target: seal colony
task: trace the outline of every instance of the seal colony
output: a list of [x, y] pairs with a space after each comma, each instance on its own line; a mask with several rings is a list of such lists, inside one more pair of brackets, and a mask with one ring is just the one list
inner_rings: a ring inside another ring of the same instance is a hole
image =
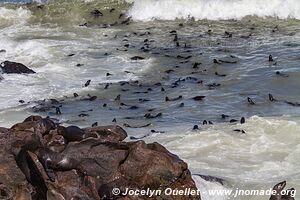
[[[147, 144], [141, 140], [133, 142], [124, 142], [127, 135], [126, 131], [118, 126], [97, 126], [82, 129], [75, 126], [63, 127], [48, 118], [43, 118], [39, 116], [30, 116], [21, 123], [16, 124], [9, 129], [0, 127], [1, 156], [0, 169], [1, 182], [0, 187], [0, 199], [33, 200], [51, 200], [82, 199], [98, 200], [103, 199], [136, 199], [136, 196], [113, 194], [113, 188], [120, 188], [122, 193], [127, 189], [144, 189], [148, 187], [154, 190], [163, 190], [167, 188], [177, 190], [188, 188], [197, 190], [186, 163], [157, 143]], [[291, 189], [283, 197], [281, 192], [287, 184], [284, 181], [273, 187], [277, 193], [271, 196], [269, 200], [294, 200]], [[152, 198], [156, 199], [201, 200], [201, 196], [195, 195], [163, 195]], [[216, 182], [223, 185], [226, 180], [211, 176], [196, 174], [203, 179], [212, 182]], [[147, 196], [139, 195], [138, 199], [148, 199]]]
[[[103, 92], [105, 89], [107, 95], [103, 94], [99, 98], [99, 92], [92, 92], [95, 94], [81, 94], [80, 91], [73, 93], [73, 97], [68, 96], [60, 97], [54, 102], [46, 100], [34, 102], [27, 102], [23, 99], [18, 100], [22, 106], [28, 103], [40, 104], [31, 109], [45, 116], [49, 115], [52, 117], [59, 115], [65, 116], [64, 105], [73, 98], [77, 101], [89, 101], [94, 102], [94, 105], [101, 104], [103, 108], [91, 109], [83, 113], [81, 112], [75, 114], [84, 121], [89, 119], [94, 112], [100, 112], [104, 110], [118, 111], [131, 114], [125, 110], [135, 110], [145, 117], [137, 117], [138, 121], [127, 121], [133, 116], [125, 116], [120, 119], [111, 120], [116, 121], [128, 128], [142, 128], [149, 127], [155, 123], [149, 123], [150, 120], [158, 122], [171, 115], [165, 113], [165, 108], [160, 107], [159, 104], [168, 105], [180, 112], [186, 113], [189, 107], [191, 99], [199, 103], [199, 107], [211, 106], [210, 103], [212, 96], [210, 90], [215, 90], [214, 96], [218, 95], [218, 91], [226, 87], [226, 80], [232, 75], [227, 71], [229, 67], [233, 68], [239, 65], [243, 62], [239, 57], [226, 49], [218, 49], [217, 52], [223, 52], [227, 55], [211, 59], [209, 64], [200, 62], [198, 56], [194, 51], [196, 47], [191, 44], [196, 37], [188, 38], [184, 36], [186, 29], [197, 26], [191, 18], [183, 23], [179, 23], [177, 29], [172, 29], [166, 32], [164, 37], [168, 38], [170, 44], [165, 44], [165, 47], [161, 47], [155, 32], [160, 27], [147, 27], [143, 30], [131, 30], [106, 36], [120, 41], [120, 46], [115, 48], [116, 51], [127, 51], [133, 53], [126, 59], [138, 64], [145, 62], [153, 57], [156, 58], [166, 58], [173, 61], [171, 66], [164, 67], [159, 71], [160, 75], [156, 82], [151, 81], [139, 80], [122, 81], [118, 83], [108, 81], [116, 75], [108, 70], [106, 73], [107, 83], [98, 83], [92, 79], [80, 80], [83, 88], [89, 88], [97, 85], [97, 90]], [[116, 8], [103, 10], [94, 8], [86, 13], [95, 21], [83, 23], [89, 28], [106, 28], [116, 26], [126, 28], [133, 23], [130, 17], [126, 17], [124, 14], [117, 17], [115, 15]], [[221, 122], [227, 122], [231, 124], [238, 121], [238, 119], [248, 117], [260, 110], [256, 106], [263, 103], [256, 102], [255, 95], [253, 97], [247, 96], [248, 105], [253, 106], [249, 114], [232, 115], [229, 113], [217, 113], [213, 116], [206, 118], [201, 115], [193, 120], [193, 124], [190, 125], [190, 129], [196, 130], [200, 129], [201, 125], [210, 125]], [[6, 61], [1, 64], [3, 73], [36, 73], [22, 64], [9, 61]], [[227, 30], [219, 34], [226, 40], [237, 37], [246, 40], [251, 40], [255, 32], [255, 27], [250, 27], [248, 37], [243, 37]], [[266, 54], [264, 59], [266, 63], [280, 65], [279, 59], [270, 54]], [[184, 91], [179, 88], [194, 88], [194, 95], [176, 95], [177, 91]], [[200, 36], [199, 38], [217, 36], [219, 35], [210, 28]], [[99, 27], [94, 23], [98, 22], [102, 23], [105, 17], [110, 17], [117, 22], [109, 24], [104, 24]], [[290, 78], [289, 74], [278, 71], [274, 72], [274, 77]], [[65, 55], [71, 59], [76, 59], [80, 54], [76, 52], [70, 52]], [[289, 106], [299, 106], [298, 102], [284, 100], [276, 102], [284, 102]], [[115, 97], [110, 97], [110, 90], [121, 90]], [[116, 52], [111, 51], [104, 54], [104, 59], [108, 59]], [[80, 61], [75, 67], [83, 68], [88, 64]], [[129, 70], [123, 70], [127, 74], [137, 74]], [[247, 133], [245, 130], [238, 131], [233, 128], [233, 132]], [[47, 5], [39, 8], [39, 12], [43, 12]], [[153, 102], [160, 102], [155, 106], [147, 106]], [[247, 102], [241, 102], [240, 106], [247, 105]], [[221, 115], [227, 115], [227, 118], [219, 117]], [[173, 106], [173, 102], [178, 102], [178, 105]], [[29, 7], [34, 10], [34, 4]], [[157, 112], [162, 114], [158, 116], [155, 116]], [[269, 71], [275, 71], [270, 67]], [[86, 103], [88, 107], [91, 103]], [[270, 31], [272, 35], [275, 32]], [[278, 25], [276, 30], [279, 31]], [[271, 30], [275, 30], [273, 26]], [[220, 46], [217, 42], [216, 46]], [[164, 99], [165, 103], [161, 103]], [[243, 95], [240, 94], [237, 98]]]
[[[217, 30], [208, 21], [203, 25], [208, 27], [202, 30], [201, 35], [186, 36], [189, 29], [197, 27], [198, 24], [192, 17], [180, 23], [172, 22], [172, 27], [164, 30], [163, 37], [169, 42], [160, 44], [160, 35], [156, 32], [162, 27], [154, 25], [134, 30], [136, 23], [123, 13], [115, 13], [120, 9], [106, 7], [102, 9], [95, 7], [89, 8], [85, 12], [84, 22], [74, 25], [83, 29], [105, 29], [117, 27], [126, 30], [105, 34], [105, 38], [117, 41], [119, 46], [114, 47], [103, 54], [101, 59], [106, 60], [110, 59], [116, 54], [120, 54], [122, 50], [128, 52], [126, 60], [138, 65], [146, 64], [150, 59], [166, 59], [160, 64], [161, 69], [150, 73], [159, 74], [154, 80], [147, 81], [148, 75], [137, 80], [133, 80], [114, 82], [109, 82], [116, 74], [108, 69], [104, 74], [106, 83], [100, 83], [90, 78], [76, 80], [85, 88], [84, 92], [76, 91], [71, 95], [58, 96], [55, 102], [45, 100], [28, 102], [24, 99], [19, 99], [20, 107], [32, 104], [39, 104], [29, 110], [45, 116], [57, 117], [59, 115], [64, 118], [71, 111], [66, 111], [65, 105], [73, 101], [87, 101], [85, 105], [93, 108], [83, 112], [72, 113], [79, 118], [75, 120], [87, 121], [96, 113], [109, 110], [113, 112], [119, 110], [123, 116], [115, 119], [119, 125], [124, 124], [129, 128], [152, 128], [149, 124], [155, 126], [155, 123], [149, 123], [149, 120], [159, 123], [167, 118], [173, 118], [172, 113], [165, 108], [177, 109], [179, 114], [185, 113], [191, 129], [197, 130], [202, 125], [210, 125], [222, 122], [232, 124], [242, 117], [246, 118], [260, 112], [260, 105], [265, 104], [265, 101], [257, 102], [257, 94], [245, 97], [241, 94], [235, 94], [235, 98], [246, 98], [248, 102], [240, 101], [238, 107], [252, 106], [247, 113], [240, 112], [226, 113], [214, 112], [209, 116], [198, 115], [191, 120], [187, 113], [193, 105], [192, 100], [199, 103], [196, 108], [206, 110], [214, 106], [219, 107], [223, 102], [222, 98], [213, 99], [234, 85], [228, 85], [228, 80], [232, 82], [236, 67], [243, 64], [243, 60], [234, 50], [222, 47], [219, 42], [213, 43], [218, 56], [209, 57], [209, 63], [203, 62], [196, 42], [199, 38], [210, 39], [219, 38], [230, 43], [234, 39], [246, 42], [252, 41], [258, 33], [255, 24], [245, 28], [246, 33], [223, 29]], [[2, 73], [36, 73], [19, 62], [5, 61], [1, 65]], [[75, 63], [74, 67], [89, 71], [87, 62], [80, 59], [80, 52], [69, 51], [64, 54], [67, 59]], [[33, 12], [42, 14], [49, 11], [52, 5], [48, 4], [43, 5], [29, 4], [28, 8]], [[273, 54], [265, 53], [263, 60], [271, 66], [280, 66], [280, 59]], [[283, 78], [290, 79], [290, 74], [271, 68], [265, 69], [273, 74], [272, 78], [277, 79]], [[279, 34], [288, 34], [281, 30], [279, 25], [270, 26], [270, 35]], [[299, 107], [299, 103], [287, 100], [283, 100], [276, 103], [285, 102], [287, 106]], [[137, 117], [138, 121], [128, 121], [134, 117], [125, 115], [134, 115], [136, 114], [149, 117]], [[123, 70], [124, 74], [136, 75], [137, 71]], [[260, 101], [272, 91], [268, 91], [264, 94], [259, 94]], [[180, 116], [176, 116], [177, 122], [183, 121]], [[105, 23], [108, 18], [116, 22]], [[185, 94], [185, 90], [193, 90], [193, 92]], [[90, 88], [94, 88], [90, 93], [85, 92]], [[0, 53], [8, 53], [4, 48]], [[219, 115], [228, 115], [225, 119]], [[153, 118], [157, 113], [162, 114]], [[235, 85], [243, 85], [242, 82]], [[96, 106], [102, 104], [102, 108]], [[114, 93], [115, 97], [109, 95]], [[115, 116], [110, 120], [114, 121]]]

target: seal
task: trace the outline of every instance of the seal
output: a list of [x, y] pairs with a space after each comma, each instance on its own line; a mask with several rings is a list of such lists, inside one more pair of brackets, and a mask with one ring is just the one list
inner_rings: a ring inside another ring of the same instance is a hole
[[286, 181], [282, 181], [284, 182], [281, 182], [277, 184], [273, 187], [273, 191], [276, 191], [276, 194], [272, 194], [269, 200], [295, 200], [294, 196], [295, 194], [295, 189], [293, 188], [289, 189], [284, 191], [284, 189], [286, 185]]
[[90, 85], [91, 81], [92, 80], [88, 80], [84, 85], [84, 87], [88, 87]]
[[194, 125], [192, 130], [199, 130], [199, 126], [198, 125]]
[[133, 60], [144, 60], [146, 58], [139, 56], [134, 56], [129, 59]]
[[167, 95], [165, 98], [166, 103], [168, 101], [176, 101], [182, 99], [183, 97], [181, 95], [175, 98], [169, 98]]
[[120, 101], [121, 99], [121, 95], [120, 94], [116, 96], [118, 97], [115, 98], [115, 101]]
[[80, 141], [84, 139], [85, 137], [85, 132], [83, 130], [76, 126], [71, 126], [67, 127], [59, 126], [57, 130], [59, 135], [61, 135], [68, 141], [66, 142]]
[[49, 118], [44, 118], [40, 120], [39, 120], [35, 128], [36, 133], [38, 132], [44, 136], [45, 135], [49, 134], [50, 131], [55, 129], [57, 125]]
[[147, 137], [151, 135], [150, 134], [146, 134], [146, 135], [138, 137], [132, 136], [129, 138], [132, 140], [139, 140]]
[[193, 176], [198, 176], [200, 177], [206, 181], [220, 183], [218, 184], [224, 185], [226, 181], [225, 180], [225, 179], [220, 178], [208, 175], [197, 174], [193, 174]]
[[245, 122], [245, 118], [243, 116], [240, 121], [241, 124], [244, 124]]
[[180, 103], [178, 106], [179, 108], [184, 107], [185, 104], [184, 103]]
[[146, 125], [134, 126], [130, 125], [126, 123], [122, 124], [126, 127], [131, 128], [143, 128], [153, 125], [151, 123], [145, 124]]
[[144, 118], [148, 119], [152, 119], [157, 118], [162, 116], [162, 113], [159, 113], [155, 115], [151, 115], [151, 113], [146, 113], [144, 116]]
[[267, 95], [269, 96], [269, 101], [271, 101], [272, 102], [277, 101], [273, 96], [272, 94]]
[[91, 15], [95, 16], [93, 17], [98, 17], [103, 16], [103, 13], [97, 9], [96, 9], [92, 11], [91, 10]]
[[225, 119], [229, 117], [229, 115], [223, 114], [221, 116], [222, 119]]
[[241, 132], [243, 134], [247, 133], [243, 130], [239, 129], [234, 129], [236, 130], [232, 130], [236, 132]]
[[24, 174], [26, 178], [30, 182], [31, 178], [32, 180], [31, 168], [28, 162], [28, 158], [27, 153], [29, 151], [34, 152], [38, 149], [43, 146], [40, 140], [40, 137], [36, 134], [32, 134], [28, 139], [26, 144], [25, 144], [20, 147], [19, 144], [16, 143], [12, 144], [12, 148], [10, 150], [15, 157], [16, 162], [18, 166]]
[[281, 73], [280, 71], [276, 71], [276, 75], [286, 78], [290, 76], [287, 74]]
[[234, 123], [238, 121], [239, 120], [233, 119], [232, 119], [228, 122], [233, 123]]
[[197, 101], [201, 101], [207, 96], [196, 96], [192, 98], [193, 100]]
[[226, 77], [228, 75], [224, 74], [220, 74], [217, 72], [215, 72], [215, 75], [221, 77]]
[[58, 107], [56, 107], [56, 115], [61, 115], [62, 114], [60, 108]]
[[250, 105], [255, 105], [255, 102], [249, 97], [247, 97], [247, 100]]

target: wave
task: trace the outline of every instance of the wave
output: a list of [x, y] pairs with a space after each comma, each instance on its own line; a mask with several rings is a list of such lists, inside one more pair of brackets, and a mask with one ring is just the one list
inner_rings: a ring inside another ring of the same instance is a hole
[[218, 20], [241, 19], [247, 16], [270, 17], [276, 17], [282, 19], [294, 18], [295, 19], [300, 19], [300, 0], [135, 0], [132, 7], [130, 9], [128, 14], [135, 20], [148, 21], [156, 19], [161, 20], [169, 20], [194, 18], [198, 20], [206, 19], [211, 20]]
[[[0, 18], [7, 20], [7, 17], [14, 21], [22, 15], [28, 15], [23, 19], [28, 19], [29, 13], [32, 13], [30, 22], [66, 24], [75, 24], [89, 22], [92, 24], [113, 24], [117, 21], [120, 14], [125, 13], [136, 21], [166, 20], [187, 19], [204, 20], [202, 19], [215, 20], [241, 19], [247, 16], [269, 17], [275, 17], [281, 19], [287, 19], [291, 18], [300, 20], [300, 1], [298, 0], [212, 0], [104, 0], [100, 1], [96, 0], [10, 0], [6, 2], [19, 2], [21, 5], [8, 6], [9, 10], [5, 10], [10, 15], [0, 14]], [[94, 9], [98, 9], [103, 13], [103, 17], [94, 18], [91, 13]], [[23, 11], [17, 10], [15, 14], [12, 13], [14, 9], [17, 9], [21, 6]], [[37, 7], [36, 4], [43, 4], [43, 7]], [[25, 2], [31, 2], [34, 4], [21, 4]], [[114, 7], [115, 12], [108, 12]], [[5, 4], [0, 7], [3, 11]]]
[[3, 26], [7, 26], [13, 24], [24, 24], [31, 16], [31, 12], [28, 10], [21, 7], [20, 7], [16, 9], [10, 9], [2, 7], [0, 7], [0, 28], [3, 28]]

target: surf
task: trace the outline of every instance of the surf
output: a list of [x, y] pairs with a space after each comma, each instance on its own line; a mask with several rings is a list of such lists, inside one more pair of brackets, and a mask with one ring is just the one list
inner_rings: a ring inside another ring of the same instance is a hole
[[193, 18], [197, 20], [201, 20], [205, 19], [212, 20], [220, 20], [241, 19], [247, 16], [270, 17], [275, 17], [281, 19], [286, 19], [291, 18], [300, 20], [300, 2], [296, 0], [271, 0], [267, 1], [255, 0], [158, 0], [135, 0], [128, 13], [135, 20], [143, 21], [160, 20], [165, 20], [186, 19]]

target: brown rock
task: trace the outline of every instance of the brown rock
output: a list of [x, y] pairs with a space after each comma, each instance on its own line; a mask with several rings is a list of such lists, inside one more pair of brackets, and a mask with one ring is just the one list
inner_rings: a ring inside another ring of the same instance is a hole
[[9, 141], [10, 141], [6, 131], [2, 127], [0, 130], [0, 187], [0, 199], [11, 199], [14, 197], [18, 200], [31, 200], [31, 194], [33, 190], [32, 186], [28, 183], [25, 177], [25, 176], [19, 168], [17, 164], [13, 155], [9, 153], [10, 146]]
[[127, 137], [127, 133], [126, 132], [122, 127], [115, 125], [111, 125], [109, 126], [100, 126], [89, 128], [87, 128], [83, 129], [86, 134], [86, 135], [90, 135], [95, 134], [98, 136], [101, 141], [108, 141], [115, 142], [122, 141]]
[[24, 122], [37, 121], [44, 119], [40, 116], [30, 116], [23, 121]]
[[[78, 175], [77, 179], [82, 180], [84, 186], [80, 188], [90, 197], [94, 199], [105, 198], [117, 198], [112, 193], [112, 188], [119, 188], [124, 192], [126, 188], [135, 189], [143, 189], [148, 188], [154, 190], [159, 190], [163, 191], [167, 188], [182, 190], [186, 188], [196, 189], [195, 184], [185, 163], [176, 156], [167, 151], [166, 149], [157, 143], [147, 145], [145, 142], [141, 141], [125, 143], [126, 142], [103, 142], [98, 139], [90, 138], [79, 142], [73, 142], [69, 143], [64, 151], [60, 153], [54, 153], [48, 154], [51, 161], [49, 168], [53, 169], [55, 174], [55, 180], [59, 180], [67, 183], [65, 185], [72, 183], [76, 185], [76, 176], [72, 180], [66, 180], [66, 177], [72, 177], [65, 172], [76, 171]], [[153, 199], [200, 199], [200, 196], [167, 196], [163, 195]], [[57, 186], [56, 193], [68, 195], [68, 193]], [[39, 158], [42, 159], [45, 157], [45, 152], [39, 150], [37, 153]], [[136, 198], [128, 195], [126, 199], [134, 199]], [[141, 195], [140, 199], [147, 199], [149, 198]], [[120, 196], [118, 198], [124, 198]]]
[[[164, 191], [168, 188], [182, 190], [189, 188], [197, 190], [186, 163], [157, 143], [147, 144], [143, 141], [129, 142], [121, 142], [127, 137], [127, 133], [119, 126], [106, 126], [81, 129], [76, 127], [77, 132], [82, 130], [84, 137], [79, 141], [65, 143], [66, 138], [61, 135], [53, 122], [49, 119], [43, 119], [37, 116], [31, 116], [22, 123], [16, 124], [10, 129], [0, 128], [0, 156], [0, 195], [28, 200], [66, 200], [70, 199], [87, 200], [113, 199], [132, 200], [138, 199], [177, 200], [187, 200], [200, 199], [200, 196], [167, 196], [163, 194], [150, 198], [146, 196], [115, 196], [111, 193], [113, 188], [119, 188], [123, 193], [126, 188], [133, 189], [147, 189]], [[72, 134], [72, 129], [66, 134]]]

